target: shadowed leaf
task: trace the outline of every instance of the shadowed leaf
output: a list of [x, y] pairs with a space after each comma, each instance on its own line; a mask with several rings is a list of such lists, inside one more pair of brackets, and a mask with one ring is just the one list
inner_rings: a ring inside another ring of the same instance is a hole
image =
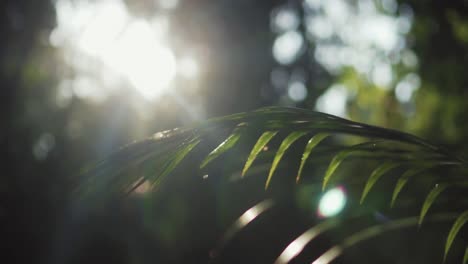
[[380, 178], [383, 175], [387, 172], [396, 167], [400, 165], [400, 163], [392, 162], [385, 162], [380, 166], [375, 169], [371, 174], [368, 180], [367, 181], [360, 200], [360, 204], [362, 204], [367, 195], [371, 189]]
[[[316, 259], [312, 264], [326, 264], [330, 263], [338, 257], [347, 249], [361, 242], [380, 235], [386, 232], [410, 227], [416, 225], [418, 221], [418, 217], [408, 217], [369, 227], [362, 230], [346, 238], [339, 244], [334, 246], [328, 250]], [[452, 214], [438, 214], [431, 217], [430, 216], [430, 220], [437, 222], [441, 222], [448, 221], [456, 217]], [[468, 220], [468, 211], [467, 213], [466, 220]]]
[[424, 170], [428, 168], [415, 168], [413, 169], [407, 170], [398, 180], [396, 184], [395, 188], [392, 195], [391, 206], [392, 208], [399, 194], [403, 188], [407, 183], [410, 178]]
[[231, 240], [242, 230], [248, 225], [270, 209], [272, 209], [275, 204], [272, 199], [266, 199], [247, 210], [229, 227], [218, 245], [210, 252], [216, 256], [224, 247]]
[[363, 150], [360, 148], [363, 147], [371, 146], [375, 145], [375, 142], [368, 142], [364, 143], [352, 146], [351, 147], [341, 151], [337, 154], [335, 156], [330, 163], [325, 173], [325, 175], [323, 181], [322, 190], [324, 190], [329, 181], [336, 170], [341, 163], [346, 157], [354, 152]]
[[[468, 220], [468, 211], [466, 211], [460, 215], [456, 220], [453, 225], [450, 231], [445, 245], [444, 258], [444, 263], [445, 261], [452, 244], [458, 233], [463, 226]], [[464, 259], [466, 259], [466, 251]]]
[[275, 156], [265, 185], [265, 189], [267, 189], [271, 180], [272, 177], [279, 163], [285, 152], [296, 140], [305, 135], [309, 132], [306, 131], [295, 131], [297, 132], [293, 132], [286, 137], [281, 144]]
[[175, 153], [171, 158], [165, 165], [163, 170], [159, 176], [157, 178], [154, 184], [156, 186], [158, 186], [165, 177], [174, 170], [185, 157], [200, 143], [200, 139], [195, 139], [190, 142], [184, 147]]
[[344, 150], [338, 153], [332, 160], [326, 171], [323, 182], [322, 189], [323, 190], [325, 189], [332, 175], [341, 163], [353, 150], [351, 149], [346, 149], [348, 150]]
[[242, 176], [244, 176], [247, 171], [250, 167], [258, 155], [269, 141], [279, 132], [277, 131], [265, 131], [260, 137], [257, 141], [252, 150], [248, 158], [242, 171]]
[[[363, 158], [381, 161], [399, 161], [411, 159], [418, 162], [425, 161], [429, 162], [436, 161], [444, 162], [448, 161], [458, 166], [464, 162], [443, 149], [415, 136], [394, 130], [363, 124], [326, 114], [303, 109], [278, 107], [269, 107], [250, 112], [240, 113], [200, 122], [189, 127], [156, 133], [153, 137], [127, 145], [107, 158], [82, 171], [78, 178], [75, 193], [79, 196], [85, 193], [106, 194], [110, 195], [133, 188], [135, 184], [141, 181], [141, 176], [132, 172], [142, 173], [140, 167], [147, 166], [143, 178], [152, 181], [158, 181], [158, 176], [162, 179], [179, 165], [185, 155], [194, 150], [186, 148], [185, 142], [194, 143], [194, 139], [200, 140], [196, 144], [204, 144], [209, 139], [213, 132], [224, 131], [233, 131], [231, 135], [214, 149], [201, 163], [201, 169], [237, 144], [239, 139], [255, 130], [246, 127], [258, 129], [263, 133], [252, 150], [243, 169], [243, 174], [252, 169], [252, 165], [262, 148], [273, 138], [277, 130], [291, 133], [282, 143], [274, 159], [265, 185], [268, 186], [275, 171], [282, 157], [291, 144], [306, 133], [315, 133], [308, 143], [303, 153], [296, 180], [300, 179], [304, 168], [312, 150], [317, 151], [317, 160], [328, 160], [330, 154], [336, 153], [325, 174], [322, 187], [325, 188], [342, 161], [351, 154], [363, 154]], [[334, 146], [313, 150], [329, 133], [338, 133], [358, 136], [365, 139], [378, 140], [352, 146]], [[392, 205], [410, 177], [418, 172], [406, 172], [397, 184], [392, 199]], [[206, 155], [200, 151], [195, 150], [198, 155]], [[379, 142], [385, 142], [380, 146]], [[374, 176], [378, 180], [380, 176]]]
[[209, 163], [213, 160], [233, 147], [237, 142], [241, 136], [243, 131], [244, 130], [238, 128], [224, 141], [216, 148], [211, 152], [208, 155], [202, 162], [199, 168], [203, 168]]
[[299, 254], [305, 247], [305, 246], [318, 236], [324, 232], [333, 228], [337, 226], [342, 222], [336, 219], [329, 219], [331, 220], [324, 221], [309, 229], [298, 237], [287, 246], [280, 255], [275, 262], [275, 264], [283, 264], [288, 263]]
[[444, 183], [442, 184], [436, 184], [436, 185], [430, 192], [426, 198], [424, 202], [421, 210], [420, 217], [418, 223], [418, 225], [421, 225], [423, 221], [425, 216], [427, 213], [429, 209], [436, 199], [440, 194], [443, 191], [450, 185]]
[[467, 247], [464, 254], [463, 261], [462, 263], [464, 264], [468, 264], [468, 247]]
[[399, 131], [365, 124], [352, 121], [328, 114], [303, 109], [283, 107], [266, 107], [251, 112], [239, 113], [227, 116], [212, 119], [200, 123], [196, 127], [200, 129], [213, 127], [224, 124], [235, 125], [241, 122], [260, 125], [264, 130], [275, 130], [286, 129], [295, 131], [304, 130], [310, 131], [314, 130], [322, 132], [334, 132], [373, 138], [377, 138], [402, 142], [420, 146], [445, 155], [452, 156], [447, 151], [430, 143], [425, 140], [410, 134]]
[[315, 135], [308, 141], [301, 159], [301, 163], [298, 172], [296, 179], [296, 182], [299, 182], [305, 164], [312, 150], [324, 139], [330, 135], [325, 133], [324, 133], [320, 133]]

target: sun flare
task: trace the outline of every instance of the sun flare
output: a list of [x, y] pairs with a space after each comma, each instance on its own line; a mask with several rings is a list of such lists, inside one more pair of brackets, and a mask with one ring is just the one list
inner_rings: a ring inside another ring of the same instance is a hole
[[[139, 92], [144, 98], [149, 100], [154, 99], [168, 90], [178, 71], [176, 57], [167, 42], [168, 20], [160, 14], [150, 18], [137, 18], [132, 16], [127, 9], [126, 5], [120, 0], [108, 0], [92, 2], [82, 1], [58, 0], [56, 4], [57, 20], [57, 26], [50, 36], [50, 41], [54, 46], [62, 48], [66, 56], [75, 58], [71, 64], [77, 74], [83, 73], [88, 75], [97, 74], [102, 76], [94, 76], [90, 79], [106, 79], [106, 75], [116, 76]], [[196, 62], [190, 61], [190, 77], [194, 78], [196, 74]], [[99, 70], [89, 70], [94, 67], [90, 64], [99, 65]], [[94, 93], [87, 93], [89, 97]], [[95, 90], [95, 93], [103, 93]]]

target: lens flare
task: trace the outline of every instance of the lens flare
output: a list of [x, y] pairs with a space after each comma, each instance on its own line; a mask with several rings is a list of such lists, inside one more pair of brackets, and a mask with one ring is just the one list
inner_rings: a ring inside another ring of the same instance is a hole
[[[150, 18], [139, 18], [131, 14], [123, 0], [83, 1], [57, 0], [55, 4], [57, 16], [57, 26], [50, 35], [50, 41], [53, 46], [61, 48], [66, 61], [73, 69], [77, 80], [86, 80], [86, 82], [72, 82], [74, 95], [80, 98], [104, 100], [112, 89], [117, 86], [132, 87], [145, 99], [152, 100], [169, 91], [173, 80], [176, 76], [177, 70], [176, 58], [168, 42], [168, 19], [164, 15], [156, 14]], [[190, 78], [197, 78], [198, 64], [193, 60], [188, 65]], [[171, 0], [161, 0], [161, 4], [168, 8], [177, 6], [177, 1]]]
[[320, 200], [318, 208], [318, 216], [322, 218], [326, 218], [334, 216], [341, 212], [343, 210], [346, 203], [346, 196], [345, 191], [343, 187], [337, 187], [327, 191]]

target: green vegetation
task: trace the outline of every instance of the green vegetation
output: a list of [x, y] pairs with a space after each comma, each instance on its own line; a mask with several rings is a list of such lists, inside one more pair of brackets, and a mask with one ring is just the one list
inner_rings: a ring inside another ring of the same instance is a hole
[[[275, 154], [265, 181], [265, 188], [284, 188], [284, 186], [271, 184], [276, 180], [275, 172], [280, 164], [296, 164], [295, 158], [284, 161], [285, 156], [301, 150], [287, 151], [303, 143], [300, 139], [308, 135], [312, 136], [303, 151], [300, 166], [296, 167], [296, 173], [283, 176], [283, 180], [292, 175], [298, 175], [290, 179], [294, 182], [299, 179], [304, 168], [319, 171], [315, 168], [307, 168], [316, 159], [316, 166], [331, 160], [322, 177], [306, 180], [321, 185], [323, 190], [332, 185], [343, 184], [349, 191], [350, 198], [365, 204], [374, 188], [384, 176], [394, 176], [395, 188], [385, 187], [393, 190], [392, 199], [364, 213], [357, 208], [349, 208], [350, 213], [323, 220], [319, 233], [336, 226], [344, 225], [348, 219], [388, 207], [390, 203], [397, 211], [403, 208], [406, 213], [395, 219], [384, 221], [373, 226], [365, 226], [359, 231], [349, 236], [342, 237], [333, 247], [321, 255], [315, 263], [329, 263], [343, 253], [347, 248], [388, 231], [420, 225], [426, 220], [432, 222], [453, 222], [445, 243], [444, 261], [448, 255], [452, 245], [463, 226], [468, 221], [466, 201], [450, 190], [466, 189], [468, 182], [466, 177], [468, 163], [445, 149], [413, 135], [397, 131], [355, 122], [318, 112], [293, 108], [269, 107], [250, 112], [231, 115], [202, 122], [191, 127], [159, 133], [149, 139], [129, 145], [82, 173], [81, 178], [84, 183], [79, 186], [75, 198], [82, 202], [103, 205], [121, 195], [129, 195], [143, 184], [149, 184], [145, 199], [158, 199], [158, 195], [148, 195], [148, 193], [157, 193], [164, 186], [166, 177], [179, 166], [189, 174], [198, 175], [196, 166], [192, 169], [193, 164], [200, 164], [200, 171], [208, 170], [212, 164], [223, 163], [223, 155], [236, 164], [246, 161], [240, 177], [265, 177], [264, 173], [252, 172], [260, 162], [253, 162], [258, 158], [268, 165], [273, 154], [263, 150], [273, 148], [278, 142], [269, 146], [273, 139], [283, 138]], [[241, 216], [236, 233], [268, 209], [259, 206], [261, 212], [248, 216]], [[362, 167], [373, 167], [368, 178], [363, 168], [341, 170], [346, 163], [356, 164]], [[206, 155], [206, 149], [198, 146], [210, 145], [214, 134], [219, 134], [219, 139], [210, 153]], [[256, 141], [248, 156], [239, 145], [249, 145]], [[419, 196], [421, 188], [429, 193], [425, 199]], [[418, 213], [417, 208], [420, 201], [424, 201], [419, 216], [412, 216]], [[405, 200], [400, 207], [397, 197], [404, 194]], [[184, 163], [183, 159], [191, 156], [196, 162]], [[225, 171], [216, 177], [229, 178]], [[283, 258], [278, 258], [277, 263], [286, 263]], [[437, 208], [429, 210], [434, 203], [438, 203]], [[314, 239], [313, 235], [307, 239], [307, 243]], [[294, 188], [300, 188], [302, 180]], [[235, 236], [231, 230], [228, 237]], [[234, 156], [229, 156], [229, 152], [235, 152]], [[413, 184], [405, 188], [411, 180]], [[338, 218], [341, 224], [335, 223]], [[338, 171], [343, 177], [339, 178]]]

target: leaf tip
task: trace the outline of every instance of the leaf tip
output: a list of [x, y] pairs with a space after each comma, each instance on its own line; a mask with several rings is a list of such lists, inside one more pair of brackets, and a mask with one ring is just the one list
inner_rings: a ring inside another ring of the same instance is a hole
[[446, 263], [447, 253], [449, 252], [444, 252], [444, 254], [442, 262], [444, 264]]
[[390, 208], [393, 209], [395, 205], [397, 197], [398, 197], [398, 193], [395, 189], [394, 192], [393, 192], [390, 204]]
[[265, 182], [264, 190], [267, 190], [269, 186], [269, 181], [267, 180], [266, 184]]
[[418, 221], [418, 225], [417, 226], [418, 230], [421, 228], [423, 220], [421, 217]]
[[421, 228], [424, 218], [426, 214], [427, 213], [421, 213], [419, 218], [418, 221], [418, 226], [417, 224], [418, 230]]
[[365, 195], [363, 194], [360, 199], [359, 204], [362, 205], [364, 201], [365, 197]]
[[210, 157], [208, 155], [202, 162], [199, 167], [201, 168], [199, 169], [201, 169], [205, 168], [210, 161]]
[[246, 172], [245, 168], [244, 168], [241, 173], [241, 178], [244, 178]]

